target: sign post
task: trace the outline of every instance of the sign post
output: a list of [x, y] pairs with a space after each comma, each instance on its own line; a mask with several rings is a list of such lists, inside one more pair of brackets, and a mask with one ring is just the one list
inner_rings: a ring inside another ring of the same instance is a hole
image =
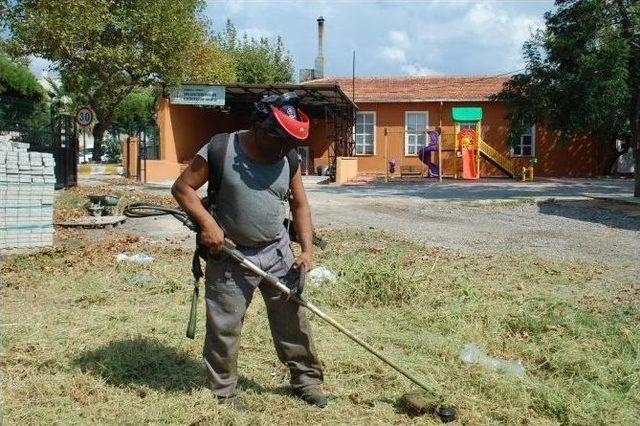
[[78, 126], [82, 127], [83, 139], [83, 160], [86, 164], [86, 127], [90, 125], [93, 122], [94, 116], [93, 112], [90, 106], [86, 105], [79, 107], [76, 111], [75, 120]]

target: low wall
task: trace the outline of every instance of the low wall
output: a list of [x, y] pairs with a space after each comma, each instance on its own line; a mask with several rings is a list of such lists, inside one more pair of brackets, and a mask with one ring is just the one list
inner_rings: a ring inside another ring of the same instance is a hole
[[336, 183], [341, 185], [347, 182], [357, 176], [358, 172], [358, 158], [354, 157], [338, 157], [336, 167]]
[[78, 175], [124, 175], [124, 168], [119, 164], [92, 164], [78, 164]]
[[184, 167], [182, 164], [163, 160], [146, 160], [146, 174], [145, 171], [145, 165], [144, 160], [141, 166], [141, 180], [144, 181], [146, 175], [146, 182], [151, 183], [158, 183], [170, 181], [174, 181], [181, 172]]

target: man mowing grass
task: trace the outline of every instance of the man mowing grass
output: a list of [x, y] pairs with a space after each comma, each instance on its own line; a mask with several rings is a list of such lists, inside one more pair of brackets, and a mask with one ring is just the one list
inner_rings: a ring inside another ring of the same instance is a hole
[[[242, 269], [237, 263], [219, 253], [225, 238], [230, 239], [246, 257], [265, 271], [274, 275], [295, 290], [300, 267], [310, 271], [312, 259], [312, 226], [310, 212], [294, 147], [309, 136], [309, 119], [298, 107], [298, 97], [291, 92], [280, 96], [272, 95], [254, 103], [251, 126], [249, 130], [217, 135], [199, 151], [187, 169], [178, 178], [171, 189], [175, 199], [199, 226], [199, 242], [209, 250], [205, 277], [206, 333], [203, 353], [207, 375], [214, 393], [220, 401], [237, 409], [243, 409], [236, 397], [238, 348], [243, 319], [256, 288], [259, 288], [266, 305], [271, 332], [278, 358], [289, 368], [293, 393], [310, 404], [325, 408], [327, 400], [321, 389], [323, 375], [310, 333], [309, 325], [303, 309], [293, 302], [283, 299], [278, 292], [262, 284], [259, 278]], [[301, 248], [301, 254], [294, 260], [288, 233], [283, 225], [288, 199]], [[208, 181], [208, 207], [204, 206], [195, 191]]]

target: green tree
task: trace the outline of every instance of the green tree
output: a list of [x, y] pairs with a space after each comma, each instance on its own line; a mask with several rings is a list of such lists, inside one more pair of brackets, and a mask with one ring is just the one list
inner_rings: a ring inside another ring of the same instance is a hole
[[266, 36], [259, 39], [249, 38], [246, 32], [239, 40], [237, 30], [228, 19], [224, 31], [216, 35], [215, 39], [223, 51], [233, 58], [235, 66], [235, 77], [237, 82], [251, 84], [287, 83], [293, 81], [293, 66], [291, 57], [286, 49], [280, 36], [272, 44]]
[[152, 89], [138, 89], [126, 96], [115, 111], [113, 121], [113, 126], [119, 130], [130, 135], [135, 135], [141, 129], [153, 124], [155, 115], [155, 97]]
[[26, 66], [16, 63], [7, 56], [0, 52], [0, 125], [5, 128], [9, 126], [23, 125], [37, 112], [41, 112], [45, 95], [44, 91], [34, 76]]
[[7, 96], [11, 96], [17, 98], [34, 101], [39, 101], [43, 99], [45, 92], [35, 77], [26, 66], [16, 63], [4, 54], [0, 53], [0, 95]]
[[93, 160], [98, 161], [103, 153], [101, 143], [105, 131], [112, 122], [118, 107], [125, 98], [136, 89], [147, 87], [159, 82], [168, 85], [178, 84], [187, 73], [191, 56], [202, 41], [205, 23], [199, 18], [203, 5], [203, 0], [141, 0], [133, 1], [111, 0], [95, 0], [89, 3], [79, 0], [19, 0], [9, 2], [7, 14], [8, 28], [11, 34], [11, 47], [18, 54], [31, 54], [40, 56], [53, 62], [55, 69], [60, 73], [65, 87], [93, 107], [97, 120], [93, 130], [95, 144]]
[[47, 95], [52, 111], [57, 112], [64, 112], [71, 113], [80, 105], [73, 99], [73, 94], [67, 91], [61, 80], [47, 76], [43, 78], [47, 86], [44, 89]]
[[545, 13], [545, 28], [537, 32], [524, 46], [525, 72], [512, 77], [497, 98], [505, 102], [509, 108], [510, 138], [512, 142], [518, 139], [523, 129], [537, 122], [542, 123], [551, 131], [559, 131], [563, 140], [579, 135], [590, 134], [610, 144], [621, 138], [633, 149], [636, 163], [635, 172], [635, 196], [640, 197], [640, 7], [638, 0], [557, 0], [555, 10]]
[[190, 61], [190, 66], [186, 73], [184, 80], [188, 82], [208, 84], [206, 83], [231, 83], [236, 80], [235, 69], [235, 64], [233, 56], [227, 53], [220, 47], [215, 39], [211, 38], [206, 38], [196, 49]]

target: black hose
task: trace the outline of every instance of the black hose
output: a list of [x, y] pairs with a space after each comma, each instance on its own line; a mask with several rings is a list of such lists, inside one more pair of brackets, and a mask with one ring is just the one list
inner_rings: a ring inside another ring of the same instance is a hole
[[196, 226], [185, 212], [179, 209], [171, 208], [160, 205], [142, 202], [133, 202], [126, 206], [123, 212], [124, 215], [131, 218], [154, 217], [156, 216], [171, 215], [192, 231], [197, 232], [197, 228]]
[[[160, 205], [142, 202], [133, 202], [126, 206], [123, 212], [125, 216], [132, 218], [154, 217], [156, 216], [171, 215], [192, 231], [198, 232], [198, 227], [185, 212], [179, 209], [167, 207]], [[283, 225], [289, 233], [291, 241], [298, 242], [297, 236], [293, 225], [290, 220], [285, 218]], [[326, 241], [315, 235], [314, 231], [312, 239], [312, 244], [324, 250], [327, 245]]]
[[[198, 227], [182, 209], [171, 208], [156, 204], [141, 202], [133, 202], [126, 206], [123, 212], [125, 216], [132, 218], [155, 217], [159, 216], [170, 215], [177, 219], [191, 231], [198, 233]], [[197, 280], [203, 276], [200, 258], [207, 259], [207, 249], [199, 244], [198, 235], [196, 238], [196, 247], [192, 261], [192, 272], [195, 279]]]

